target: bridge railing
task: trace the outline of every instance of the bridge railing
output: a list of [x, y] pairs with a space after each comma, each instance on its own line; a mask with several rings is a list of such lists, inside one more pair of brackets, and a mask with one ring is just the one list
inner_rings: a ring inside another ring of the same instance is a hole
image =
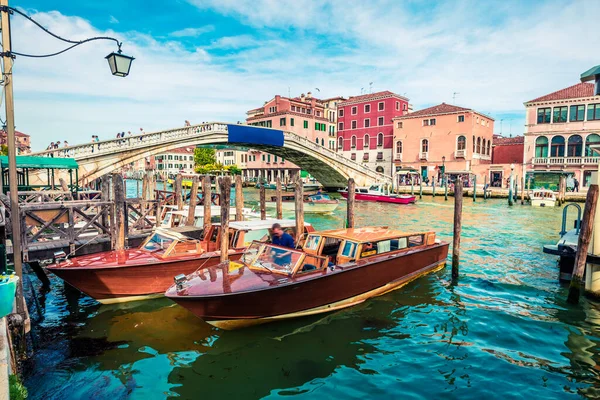
[[227, 132], [227, 124], [214, 122], [155, 132], [145, 133], [107, 140], [95, 142], [32, 153], [31, 155], [36, 156], [80, 158], [88, 156], [93, 156], [113, 153], [120, 150], [130, 150], [147, 147], [150, 144], [155, 144], [168, 142], [173, 140], [197, 135], [199, 133], [212, 131]]

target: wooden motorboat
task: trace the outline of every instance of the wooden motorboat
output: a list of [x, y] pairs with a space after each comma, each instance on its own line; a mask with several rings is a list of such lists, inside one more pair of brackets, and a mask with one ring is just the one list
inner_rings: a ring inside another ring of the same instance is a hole
[[[118, 251], [111, 251], [69, 258], [50, 265], [47, 269], [84, 293], [104, 304], [141, 300], [162, 296], [172, 283], [173, 276], [180, 274], [189, 274], [200, 268], [212, 266], [220, 263], [220, 234], [221, 228], [218, 224], [210, 227], [207, 232], [195, 227], [180, 227], [168, 229], [158, 229], [137, 248]], [[229, 233], [229, 257], [233, 260], [239, 259], [247, 245], [253, 241], [270, 241], [270, 227], [277, 222], [295, 238], [295, 220], [274, 220], [230, 222]], [[309, 223], [305, 227], [305, 233], [314, 231]]]
[[554, 207], [556, 204], [556, 196], [554, 192], [550, 190], [544, 189], [537, 189], [532, 191], [531, 198], [531, 205], [541, 207]]
[[[330, 213], [334, 211], [339, 204], [339, 200], [330, 198], [329, 195], [321, 193], [305, 194], [303, 200], [304, 206], [303, 208], [305, 213]], [[282, 195], [282, 210], [287, 211], [295, 211], [295, 195], [284, 194], [286, 195]], [[265, 203], [266, 207], [272, 208], [276, 208], [276, 196], [272, 196], [271, 201]]]
[[166, 296], [214, 326], [225, 329], [233, 329], [278, 320], [327, 312], [359, 304], [367, 299], [395, 290], [410, 281], [444, 266], [448, 251], [448, 243], [438, 241], [434, 232], [404, 233], [381, 226], [316, 232], [309, 234], [302, 249], [298, 250], [257, 242], [253, 243], [239, 260], [203, 268], [185, 277], [176, 277], [175, 284], [167, 290]]
[[[416, 199], [415, 195], [401, 194], [395, 194], [388, 190], [387, 186], [382, 184], [375, 184], [368, 187], [357, 187], [355, 191], [355, 200], [360, 201], [368, 201], [401, 204], [407, 204], [414, 203]], [[339, 190], [339, 192], [346, 200], [348, 196], [348, 191], [346, 187], [344, 190]]]
[[[303, 190], [306, 191], [316, 191], [323, 187], [322, 186], [322, 185], [318, 183], [303, 183]], [[295, 189], [295, 184], [287, 184], [285, 188], [286, 191], [294, 191]]]

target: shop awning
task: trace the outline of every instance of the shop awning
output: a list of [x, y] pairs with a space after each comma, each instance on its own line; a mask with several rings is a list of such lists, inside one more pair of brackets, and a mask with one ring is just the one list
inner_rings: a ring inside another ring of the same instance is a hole
[[402, 175], [411, 174], [417, 174], [418, 176], [419, 172], [417, 170], [413, 169], [403, 169], [396, 171], [396, 174]]
[[[78, 165], [75, 159], [71, 158], [44, 157], [28, 156], [16, 156], [16, 160], [17, 168], [47, 169], [77, 169]], [[8, 168], [8, 156], [0, 156], [0, 166], [3, 168]]]

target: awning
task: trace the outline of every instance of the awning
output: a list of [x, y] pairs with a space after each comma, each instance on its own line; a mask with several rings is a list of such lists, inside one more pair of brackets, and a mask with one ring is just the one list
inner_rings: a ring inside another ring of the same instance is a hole
[[420, 173], [416, 170], [412, 169], [403, 169], [396, 171], [396, 174], [404, 175], [407, 174], [414, 174], [418, 175]]
[[[29, 156], [16, 156], [17, 168], [51, 169], [77, 169], [78, 165], [75, 159], [71, 158], [45, 157]], [[0, 156], [0, 166], [3, 168], [8, 168], [8, 156]]]

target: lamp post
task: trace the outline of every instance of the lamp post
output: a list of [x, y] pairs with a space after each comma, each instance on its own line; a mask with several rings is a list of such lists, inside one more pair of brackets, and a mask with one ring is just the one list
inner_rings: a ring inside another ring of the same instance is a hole
[[[119, 50], [110, 54], [106, 57], [113, 75], [123, 77], [127, 76], [134, 58], [121, 54], [121, 42], [111, 37], [95, 37], [79, 41], [74, 41], [62, 38], [52, 33], [30, 17], [16, 8], [8, 7], [8, 0], [0, 0], [0, 6], [2, 34], [2, 51], [0, 55], [3, 61], [4, 71], [3, 76], [5, 92], [6, 125], [9, 169], [9, 184], [11, 211], [12, 239], [13, 257], [15, 272], [19, 279], [19, 286], [22, 281], [22, 249], [18, 197], [15, 132], [13, 86], [12, 78], [13, 60], [16, 56], [40, 58], [49, 57], [61, 54], [84, 43], [97, 40], [107, 40], [116, 41]], [[26, 54], [12, 51], [11, 46], [10, 17], [12, 13], [17, 13], [30, 21], [47, 33], [57, 39], [70, 44], [67, 48], [54, 53], [37, 55]], [[20, 301], [16, 303], [20, 308]]]

